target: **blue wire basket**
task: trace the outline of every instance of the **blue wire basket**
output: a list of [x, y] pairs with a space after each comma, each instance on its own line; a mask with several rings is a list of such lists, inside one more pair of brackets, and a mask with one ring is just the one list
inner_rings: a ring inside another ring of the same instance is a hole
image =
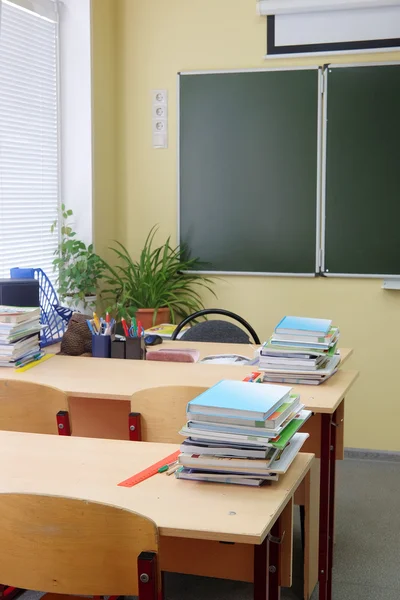
[[10, 271], [10, 278], [27, 279], [37, 279], [39, 283], [39, 287], [41, 315], [41, 324], [45, 326], [42, 330], [40, 336], [40, 345], [42, 348], [61, 341], [67, 325], [73, 313], [71, 309], [66, 308], [59, 305], [56, 292], [51, 282], [46, 274], [42, 269], [26, 268], [12, 268]]

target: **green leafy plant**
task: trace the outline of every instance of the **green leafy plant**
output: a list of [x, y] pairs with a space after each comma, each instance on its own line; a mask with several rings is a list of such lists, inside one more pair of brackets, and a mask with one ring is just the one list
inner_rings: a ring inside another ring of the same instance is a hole
[[196, 258], [189, 258], [187, 248], [180, 246], [173, 248], [170, 244], [170, 236], [162, 246], [153, 247], [154, 240], [158, 227], [154, 226], [150, 231], [137, 261], [132, 258], [125, 246], [118, 242], [111, 249], [117, 256], [118, 264], [113, 267], [104, 262], [105, 270], [105, 281], [109, 287], [104, 292], [104, 297], [112, 300], [109, 310], [115, 312], [118, 318], [123, 317], [132, 317], [139, 308], [151, 308], [155, 310], [153, 317], [154, 324], [158, 309], [168, 306], [174, 323], [176, 316], [183, 317], [204, 308], [200, 293], [202, 288], [215, 293], [211, 288], [212, 280], [198, 273], [188, 272], [198, 270], [204, 265]]
[[[87, 297], [97, 295], [98, 283], [104, 274], [104, 264], [101, 258], [94, 252], [92, 244], [88, 245], [76, 238], [76, 234], [69, 219], [73, 216], [73, 211], [62, 204], [61, 209], [62, 221], [60, 231], [60, 239], [53, 263], [54, 270], [58, 273], [57, 280], [57, 289], [61, 300], [73, 305], [81, 301], [84, 307], [88, 306]], [[58, 221], [54, 221], [51, 228], [52, 233], [58, 229]]]

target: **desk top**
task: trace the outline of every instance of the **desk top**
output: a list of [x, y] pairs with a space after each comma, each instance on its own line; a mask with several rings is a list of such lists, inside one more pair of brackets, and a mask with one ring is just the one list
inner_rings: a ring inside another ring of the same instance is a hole
[[[56, 356], [20, 374], [9, 368], [0, 368], [0, 379], [17, 379], [57, 387], [73, 397], [102, 398], [117, 400], [130, 400], [134, 393], [141, 390], [162, 386], [174, 385], [210, 387], [222, 379], [241, 380], [256, 368], [234, 365], [225, 365], [178, 363], [74, 357], [66, 356]], [[301, 395], [302, 402], [311, 410], [316, 412], [333, 413], [357, 377], [357, 372], [341, 370], [321, 386], [294, 385], [294, 390]], [[202, 354], [234, 352], [254, 356], [254, 347], [250, 345], [182, 342], [167, 342], [162, 347], [198, 347]], [[342, 361], [349, 357], [351, 350], [341, 349]]]
[[[173, 348], [195, 348], [199, 350], [201, 360], [207, 356], [218, 354], [236, 354], [246, 356], [251, 359], [255, 357], [256, 352], [260, 346], [253, 344], [233, 344], [209, 342], [187, 342], [180, 340], [172, 341], [168, 340], [164, 340], [163, 344], [148, 348], [152, 350], [157, 350]], [[340, 348], [341, 364], [342, 364], [352, 355], [353, 351], [352, 349]]]
[[120, 441], [19, 433], [0, 431], [0, 453], [2, 457], [0, 469], [0, 493], [24, 493], [62, 496], [106, 503], [140, 513], [154, 520], [163, 536], [168, 536], [258, 544], [262, 542], [310, 468], [314, 455], [301, 453], [296, 458], [286, 475], [270, 486], [259, 488], [185, 481], [159, 474], [132, 488], [117, 487], [118, 483], [172, 453], [177, 449], [177, 445]]

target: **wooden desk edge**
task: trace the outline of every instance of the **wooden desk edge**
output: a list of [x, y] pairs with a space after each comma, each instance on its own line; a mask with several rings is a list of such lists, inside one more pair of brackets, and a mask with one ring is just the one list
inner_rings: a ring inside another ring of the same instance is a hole
[[[179, 384], [172, 384], [164, 385], [153, 385], [134, 392], [130, 395], [122, 394], [117, 394], [110, 396], [110, 394], [106, 394], [86, 392], [78, 392], [75, 390], [65, 390], [65, 391], [69, 397], [80, 398], [90, 398], [108, 400], [118, 400], [130, 402], [132, 401], [137, 393], [143, 391], [166, 387], [175, 387]], [[345, 387], [341, 394], [337, 399], [335, 404], [329, 408], [321, 406], [315, 407], [306, 405], [306, 409], [312, 410], [313, 412], [318, 413], [333, 414], [359, 376], [359, 371], [354, 371], [340, 370], [339, 373], [347, 373], [352, 375], [351, 379]], [[308, 388], [310, 393], [314, 390], [313, 386], [307, 386], [303, 386]], [[184, 387], [188, 387], [187, 384], [180, 384]], [[197, 387], [197, 384], [193, 383], [193, 387]], [[326, 384], [322, 383], [322, 388]]]
[[[326, 414], [333, 414], [337, 409], [345, 398], [346, 395], [360, 375], [359, 371], [342, 371], [348, 373], [352, 375], [351, 379], [346, 386], [341, 395], [337, 400], [333, 407], [328, 408], [324, 407], [311, 407], [309, 408], [306, 406], [307, 409], [311, 410], [315, 413]], [[320, 384], [323, 385], [325, 384]]]
[[[286, 489], [287, 495], [280, 505], [279, 508], [273, 516], [274, 517], [260, 535], [241, 535], [239, 540], [237, 534], [222, 534], [219, 532], [212, 532], [205, 530], [190, 530], [175, 528], [167, 528], [159, 527], [159, 532], [160, 536], [187, 539], [194, 539], [224, 542], [231, 542], [245, 544], [259, 545], [263, 542], [275, 523], [282, 513], [287, 505], [294, 496], [297, 490], [308, 474], [315, 459], [315, 455], [310, 453], [301, 453], [302, 456], [307, 458], [307, 462], [304, 469], [294, 482], [290, 489]], [[253, 489], [256, 493], [257, 488]]]

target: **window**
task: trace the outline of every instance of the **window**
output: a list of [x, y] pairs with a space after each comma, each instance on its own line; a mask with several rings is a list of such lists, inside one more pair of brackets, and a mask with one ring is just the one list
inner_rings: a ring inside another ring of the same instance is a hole
[[60, 180], [59, 171], [58, 82], [58, 40], [57, 3], [52, 0], [0, 0], [0, 277], [9, 277], [9, 269], [13, 267], [43, 268], [50, 277], [54, 277], [52, 264], [53, 254], [58, 242], [58, 236], [50, 231], [51, 225], [58, 215]]

